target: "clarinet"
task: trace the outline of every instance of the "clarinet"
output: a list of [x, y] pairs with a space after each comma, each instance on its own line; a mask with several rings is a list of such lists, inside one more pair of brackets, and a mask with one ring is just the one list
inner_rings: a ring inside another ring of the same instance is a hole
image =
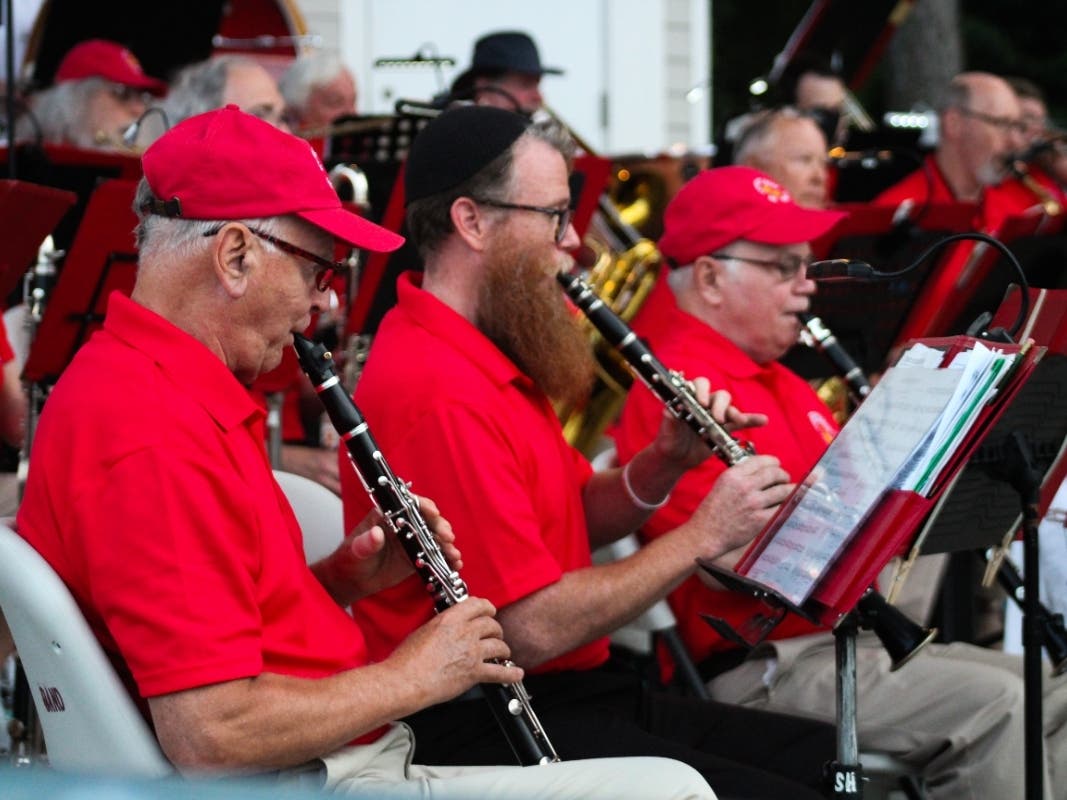
[[609, 344], [616, 348], [642, 382], [663, 401], [670, 413], [689, 427], [729, 466], [733, 466], [754, 453], [751, 447], [739, 443], [710, 413], [698, 400], [691, 385], [681, 373], [667, 369], [626, 323], [577, 275], [560, 272], [556, 277], [568, 296]]
[[[671, 413], [698, 434], [701, 438], [727, 466], [734, 466], [755, 453], [750, 444], [742, 444], [732, 437], [698, 401], [689, 382], [678, 372], [668, 370], [625, 322], [599, 298], [587, 284], [575, 275], [559, 272], [557, 278], [570, 299], [579, 307], [605, 340], [617, 349], [644, 384], [660, 398]], [[876, 609], [886, 618], [898, 614], [873, 587], [869, 587], [856, 606], [868, 610], [871, 617]], [[936, 632], [921, 631], [921, 641], [908, 652], [904, 658], [909, 658], [931, 639]]]
[[[323, 346], [294, 333], [294, 348], [302, 368], [308, 376], [343, 443], [366, 491], [384, 518], [384, 526], [397, 538], [433, 600], [435, 611], [440, 612], [465, 600], [469, 595], [467, 586], [458, 573], [449, 565], [419, 509], [417, 500], [406, 484], [393, 473], [372, 436], [365, 420], [343, 387], [336, 373], [332, 356]], [[530, 698], [522, 682], [511, 684], [480, 684], [492, 712], [520, 764], [526, 766], [559, 762], [559, 757], [531, 706]], [[511, 666], [511, 661], [496, 661]]]
[[853, 401], [857, 406], [870, 394], [871, 386], [864, 373], [821, 319], [809, 313], [802, 313], [797, 315], [803, 326], [800, 332], [800, 339], [802, 343], [820, 352], [830, 360], [847, 385]]

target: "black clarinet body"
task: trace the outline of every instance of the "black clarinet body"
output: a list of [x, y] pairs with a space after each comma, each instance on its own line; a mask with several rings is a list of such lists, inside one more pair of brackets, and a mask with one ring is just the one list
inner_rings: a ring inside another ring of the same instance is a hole
[[[332, 357], [325, 347], [294, 334], [294, 346], [301, 366], [311, 381], [367, 492], [384, 518], [384, 526], [397, 538], [433, 600], [435, 611], [440, 612], [465, 600], [469, 595], [467, 587], [459, 574], [449, 565], [419, 509], [417, 499], [390, 468], [370, 432], [369, 427], [337, 376]], [[529, 697], [523, 683], [506, 684], [480, 684], [492, 712], [520, 764], [527, 766], [556, 762], [560, 759], [532, 708]]]
[[606, 304], [596, 294], [589, 285], [576, 275], [560, 272], [556, 277], [567, 295], [608, 343], [616, 348], [642, 382], [662, 401], [673, 415], [694, 430], [719, 458], [729, 465], [735, 465], [752, 454], [752, 450], [738, 442], [710, 413], [698, 400], [690, 384], [680, 373], [667, 369], [628, 325]]
[[807, 313], [797, 314], [802, 324], [800, 335], [802, 343], [817, 350], [829, 359], [838, 373], [845, 382], [854, 403], [858, 405], [870, 394], [871, 386], [865, 374], [832, 332], [819, 317]]

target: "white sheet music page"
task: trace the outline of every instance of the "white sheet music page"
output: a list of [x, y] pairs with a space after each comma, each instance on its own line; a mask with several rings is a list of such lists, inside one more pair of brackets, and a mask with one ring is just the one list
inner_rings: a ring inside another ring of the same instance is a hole
[[853, 534], [857, 531], [950, 402], [962, 372], [922, 365], [892, 367], [844, 428], [772, 524], [771, 540], [745, 573], [747, 577], [773, 589], [797, 605], [802, 604]]

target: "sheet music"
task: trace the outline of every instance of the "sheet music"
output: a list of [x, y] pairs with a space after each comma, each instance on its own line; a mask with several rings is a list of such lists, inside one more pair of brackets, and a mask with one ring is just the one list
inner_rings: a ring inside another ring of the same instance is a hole
[[962, 376], [959, 370], [933, 369], [923, 366], [898, 366], [889, 370], [832, 444], [773, 524], [769, 543], [745, 573], [747, 577], [771, 587], [796, 605], [802, 604], [841, 549], [861, 525], [888, 487], [892, 486], [900, 472], [948, 405]]

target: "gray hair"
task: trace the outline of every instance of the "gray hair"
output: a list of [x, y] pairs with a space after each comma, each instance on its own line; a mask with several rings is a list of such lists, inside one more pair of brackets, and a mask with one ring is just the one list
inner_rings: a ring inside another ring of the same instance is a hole
[[[112, 83], [103, 77], [91, 77], [80, 80], [63, 82], [35, 94], [31, 101], [31, 111], [39, 126], [39, 134], [45, 143], [71, 144], [81, 147], [97, 147], [95, 132], [88, 129], [88, 110], [93, 98], [98, 92], [107, 90]], [[37, 131], [30, 127], [28, 120], [21, 120], [15, 136], [20, 139], [37, 135]]]
[[[165, 217], [147, 212], [146, 207], [155, 196], [146, 179], [141, 178], [134, 197], [133, 209], [139, 220], [134, 233], [141, 262], [152, 261], [164, 252], [178, 258], [184, 258], [194, 255], [199, 250], [207, 247], [207, 234], [230, 220], [200, 220]], [[272, 235], [278, 235], [285, 216], [253, 219], [233, 220]], [[272, 243], [262, 240], [263, 246], [271, 252], [277, 249]]]
[[739, 134], [734, 152], [733, 163], [740, 165], [751, 165], [762, 160], [761, 156], [770, 142], [775, 126], [779, 120], [788, 120], [811, 119], [808, 115], [790, 106], [765, 110], [753, 115]]
[[242, 56], [223, 56], [195, 63], [182, 68], [175, 76], [163, 105], [169, 125], [173, 126], [193, 116], [221, 107], [228, 74], [231, 67], [240, 64], [255, 64], [255, 60]]
[[941, 114], [949, 109], [970, 108], [972, 100], [972, 91], [969, 82], [960, 76], [956, 76], [949, 83], [944, 91], [938, 109]]
[[408, 205], [406, 219], [410, 239], [416, 246], [423, 260], [427, 260], [454, 230], [451, 218], [451, 207], [459, 197], [476, 197], [501, 201], [507, 201], [514, 179], [514, 153], [520, 142], [530, 139], [542, 141], [559, 151], [570, 167], [575, 148], [574, 142], [565, 128], [555, 121], [549, 119], [532, 123], [510, 147], [461, 184], [449, 190], [416, 200]]
[[314, 88], [333, 81], [347, 68], [339, 56], [331, 51], [317, 51], [300, 56], [294, 60], [278, 81], [278, 86], [287, 106], [302, 116], [303, 111]]

